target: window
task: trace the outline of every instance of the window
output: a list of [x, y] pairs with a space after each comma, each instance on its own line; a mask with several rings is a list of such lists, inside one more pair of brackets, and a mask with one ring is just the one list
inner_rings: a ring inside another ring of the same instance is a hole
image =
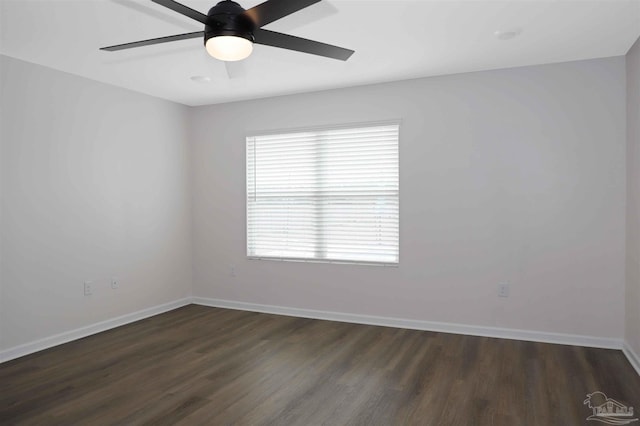
[[259, 258], [377, 263], [399, 263], [399, 164], [398, 151], [399, 123], [356, 127], [294, 132], [247, 137], [247, 250], [249, 258]]

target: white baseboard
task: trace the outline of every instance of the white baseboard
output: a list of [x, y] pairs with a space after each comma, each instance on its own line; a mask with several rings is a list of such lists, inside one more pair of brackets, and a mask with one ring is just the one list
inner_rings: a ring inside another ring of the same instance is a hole
[[284, 307], [249, 303], [210, 298], [192, 297], [192, 303], [207, 306], [300, 317], [354, 323], [429, 331], [498, 338], [580, 346], [613, 349], [622, 349], [623, 339], [597, 337], [593, 336], [566, 334], [502, 328], [478, 326], [449, 323], [374, 316]]
[[162, 313], [173, 310], [191, 304], [191, 298], [185, 298], [179, 300], [156, 306], [96, 323], [83, 327], [58, 334], [11, 348], [0, 351], [0, 363], [4, 362], [62, 344], [111, 329]]
[[98, 333], [191, 304], [256, 312], [352, 323], [458, 334], [529, 341], [611, 349], [621, 349], [637, 372], [640, 374], [640, 357], [622, 339], [606, 338], [591, 336], [542, 332], [525, 330], [478, 326], [450, 323], [364, 315], [257, 304], [219, 299], [196, 297], [190, 297], [149, 308], [31, 342], [5, 350], [0, 352], [0, 363]]
[[631, 347], [627, 342], [624, 342], [622, 350], [624, 354], [627, 358], [630, 363], [634, 368], [639, 375], [640, 375], [640, 355], [637, 354]]

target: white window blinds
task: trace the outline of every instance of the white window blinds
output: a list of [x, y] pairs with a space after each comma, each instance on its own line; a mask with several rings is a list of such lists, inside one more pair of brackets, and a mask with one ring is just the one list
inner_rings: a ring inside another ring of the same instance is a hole
[[399, 259], [399, 168], [398, 147], [399, 123], [352, 128], [328, 129], [321, 130], [247, 137], [247, 251], [249, 257], [306, 260], [387, 263], [397, 263]]

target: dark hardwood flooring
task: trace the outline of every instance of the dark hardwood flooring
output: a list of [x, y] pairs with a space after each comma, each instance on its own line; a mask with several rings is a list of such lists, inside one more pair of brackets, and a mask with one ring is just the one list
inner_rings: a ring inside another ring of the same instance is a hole
[[51, 425], [234, 425], [509, 425], [585, 425], [591, 410], [583, 404], [587, 394], [598, 390], [640, 411], [640, 378], [620, 351], [417, 331], [279, 316], [192, 305], [28, 356], [0, 365], [0, 424]]

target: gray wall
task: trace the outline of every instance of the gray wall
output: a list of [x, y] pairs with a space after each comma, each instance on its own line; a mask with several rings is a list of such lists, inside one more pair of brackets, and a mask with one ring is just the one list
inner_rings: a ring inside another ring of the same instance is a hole
[[[623, 57], [423, 79], [191, 109], [1, 56], [0, 207], [0, 350], [188, 296], [192, 288], [197, 296], [292, 307], [403, 318], [619, 338], [623, 337], [625, 282], [625, 230], [628, 237], [626, 340], [638, 350], [638, 274], [638, 199], [638, 107], [638, 44], [627, 58], [629, 120], [625, 120], [625, 61]], [[245, 260], [245, 134], [259, 131], [401, 118], [401, 260], [399, 268]], [[509, 281], [512, 293], [506, 300], [496, 297], [497, 284]], [[94, 280], [94, 295], [86, 298], [82, 293], [83, 280]], [[119, 290], [109, 289], [110, 276], [121, 278]], [[630, 185], [625, 193], [625, 152]]]
[[[448, 76], [195, 108], [190, 116], [193, 148], [194, 234], [194, 295], [236, 301], [339, 312], [617, 338], [622, 338], [624, 326], [625, 174], [625, 58], [613, 58]], [[245, 134], [259, 131], [402, 118], [400, 149], [401, 255], [399, 268], [246, 260], [245, 242]], [[497, 284], [503, 282], [511, 283], [511, 297], [497, 298]]]
[[[0, 55], [1, 179], [1, 228], [0, 350], [185, 297], [191, 290], [191, 202], [187, 121], [188, 108], [6, 57]], [[93, 280], [93, 296], [83, 296], [84, 280]], [[120, 278], [120, 288], [112, 291], [109, 280], [113, 276]]]
[[626, 324], [625, 340], [638, 356], [640, 356], [640, 38], [630, 50], [626, 57], [627, 95], [627, 192], [626, 233], [627, 237], [626, 256]]

